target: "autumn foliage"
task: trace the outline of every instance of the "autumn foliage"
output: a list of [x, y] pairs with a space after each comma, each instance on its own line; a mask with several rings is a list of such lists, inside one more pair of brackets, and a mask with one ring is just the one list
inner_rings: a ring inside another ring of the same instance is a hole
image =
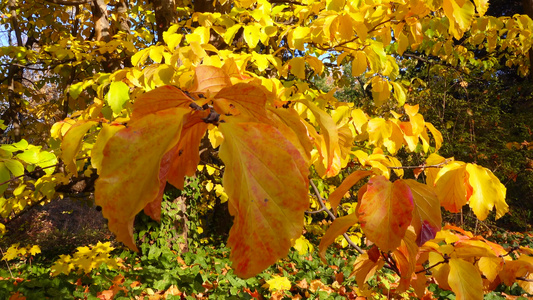
[[[3, 217], [20, 212], [26, 204], [54, 198], [57, 188], [81, 176], [98, 175], [94, 196], [118, 241], [138, 252], [134, 234], [134, 219], [141, 210], [156, 221], [160, 219], [162, 198], [167, 183], [183, 190], [186, 177], [194, 176], [200, 162], [199, 150], [207, 140], [222, 162], [223, 186], [234, 223], [227, 240], [235, 273], [245, 278], [254, 276], [283, 257], [303, 233], [310, 192], [335, 219], [323, 237], [318, 250], [324, 261], [326, 248], [353, 226], [360, 226], [367, 242], [357, 259], [352, 274], [361, 288], [382, 267], [393, 271], [399, 279], [395, 294], [413, 288], [419, 298], [426, 296], [429, 278], [443, 289], [452, 290], [458, 299], [483, 299], [483, 292], [495, 289], [501, 283], [511, 285], [516, 281], [527, 293], [533, 293], [533, 251], [528, 248], [508, 249], [452, 225], [442, 226], [441, 207], [456, 214], [467, 204], [479, 220], [502, 217], [510, 210], [505, 201], [506, 188], [488, 168], [438, 155], [444, 136], [420, 113], [421, 107], [410, 100], [413, 91], [410, 79], [402, 76], [402, 64], [420, 54], [433, 57], [461, 73], [476, 70], [495, 75], [501, 62], [526, 76], [533, 22], [528, 16], [499, 17], [485, 16], [489, 1], [478, 0], [406, 1], [221, 1], [232, 5], [224, 12], [197, 12], [180, 7], [180, 22], [170, 25], [150, 47], [142, 46], [142, 30], [136, 28], [90, 44], [74, 36], [65, 36], [57, 45], [22, 51], [31, 60], [69, 58], [82, 63], [86, 47], [103, 54], [97, 63], [108, 62], [109, 55], [127, 56], [130, 64], [111, 70], [105, 69], [84, 76], [66, 86], [67, 115], [51, 127], [51, 151], [22, 142], [0, 146], [0, 191], [4, 193], [0, 210]], [[313, 86], [314, 75], [341, 78], [347, 65], [373, 99], [365, 109], [336, 99], [333, 92], [325, 93]], [[6, 191], [12, 177], [18, 177], [39, 167], [47, 173], [31, 184], [20, 183], [10, 195]], [[315, 189], [314, 179], [344, 178], [325, 200]], [[400, 151], [420, 153], [426, 161], [418, 166], [402, 166]], [[357, 202], [355, 211], [341, 215], [338, 209], [348, 192]], [[414, 169], [416, 177], [406, 178], [405, 169]], [[59, 157], [65, 167], [53, 171]], [[478, 49], [494, 55], [478, 56]]]

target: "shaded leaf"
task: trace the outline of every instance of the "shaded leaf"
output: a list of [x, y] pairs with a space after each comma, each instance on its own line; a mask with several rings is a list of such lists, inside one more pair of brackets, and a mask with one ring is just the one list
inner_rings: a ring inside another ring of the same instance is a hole
[[352, 226], [358, 221], [357, 215], [354, 213], [341, 217], [335, 219], [330, 226], [322, 238], [319, 245], [319, 254], [323, 262], [326, 263], [325, 254], [328, 246], [332, 244], [338, 236], [343, 234]]
[[141, 118], [145, 115], [155, 113], [158, 111], [176, 107], [187, 107], [194, 101], [179, 89], [175, 87], [166, 85], [143, 94], [136, 98], [133, 107], [132, 118], [135, 119]]
[[[103, 216], [108, 219], [109, 229], [116, 234], [117, 239], [133, 250], [137, 250], [133, 237], [133, 222], [136, 214], [159, 195], [160, 186], [159, 173], [161, 159], [166, 152], [178, 142], [182, 128], [183, 116], [190, 110], [182, 108], [172, 108], [147, 115], [139, 120], [129, 123], [127, 128], [122, 129], [109, 139], [103, 151], [102, 167], [99, 178], [96, 183], [95, 203], [102, 207]], [[143, 153], [137, 149], [150, 149]]]
[[441, 230], [442, 218], [440, 210], [440, 203], [437, 196], [432, 188], [427, 185], [423, 184], [411, 179], [403, 180], [409, 187], [413, 196], [414, 206], [412, 224], [415, 230], [416, 236], [416, 242], [419, 247], [427, 241], [435, 238], [436, 234]]
[[347, 177], [343, 181], [330, 195], [328, 199], [333, 210], [336, 213], [337, 208], [345, 194], [356, 184], [362, 179], [373, 174], [373, 172], [371, 171], [359, 170], [352, 173]]

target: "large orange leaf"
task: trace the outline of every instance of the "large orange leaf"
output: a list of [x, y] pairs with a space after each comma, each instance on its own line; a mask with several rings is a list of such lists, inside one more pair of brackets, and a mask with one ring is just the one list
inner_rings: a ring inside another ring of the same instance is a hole
[[95, 201], [97, 205], [101, 206], [104, 217], [108, 219], [109, 229], [116, 234], [117, 239], [132, 249], [137, 250], [133, 237], [133, 222], [136, 214], [142, 210], [145, 206], [155, 200], [160, 193], [160, 181], [159, 176], [161, 160], [164, 154], [174, 146], [179, 140], [182, 127], [183, 116], [191, 110], [183, 108], [172, 108], [151, 114], [128, 124], [128, 127], [117, 132], [108, 142], [103, 151], [102, 167], [96, 185]]
[[416, 236], [414, 231], [410, 227], [401, 242], [401, 245], [397, 249], [392, 252], [392, 255], [400, 272], [400, 282], [397, 290], [400, 293], [408, 289], [409, 288], [412, 277], [415, 270], [417, 254], [419, 249], [416, 243]]
[[347, 177], [344, 180], [341, 184], [335, 191], [331, 193], [328, 199], [333, 210], [336, 212], [338, 206], [341, 200], [348, 191], [358, 182], [362, 179], [373, 174], [373, 171], [359, 170], [352, 173]]
[[468, 186], [464, 183], [468, 184], [468, 173], [466, 173], [466, 166], [464, 162], [453, 161], [442, 168], [435, 179], [435, 186], [438, 197], [441, 204], [444, 208], [451, 212], [459, 212], [461, 209], [467, 202]]
[[176, 107], [187, 107], [193, 102], [191, 98], [177, 88], [172, 86], [164, 86], [143, 94], [137, 97], [133, 105], [132, 119], [138, 119], [148, 114], [154, 113], [158, 111]]
[[165, 173], [167, 181], [179, 189], [183, 189], [185, 176], [194, 176], [200, 159], [199, 150], [200, 143], [207, 130], [208, 124], [203, 121], [203, 118], [207, 118], [208, 111], [196, 111], [188, 115], [185, 116], [181, 137], [178, 143], [170, 151], [165, 154], [163, 161], [167, 160], [170, 165], [166, 174]]
[[[225, 87], [216, 94], [214, 102], [215, 109], [220, 113], [225, 113], [237, 115], [244, 120], [248, 121], [270, 123], [272, 122], [267, 118], [265, 105], [267, 101], [267, 96], [264, 89], [263, 89], [258, 86], [246, 83], [238, 83], [232, 86]], [[229, 109], [223, 107], [226, 101], [229, 102], [230, 111]]]
[[449, 261], [450, 270], [448, 276], [448, 283], [452, 290], [456, 295], [456, 300], [483, 300], [483, 284], [481, 276], [479, 272], [473, 264], [462, 259], [452, 258]]
[[246, 122], [238, 123], [230, 120], [218, 126], [225, 138], [220, 150], [220, 156], [225, 164], [223, 182], [225, 190], [229, 197], [229, 211], [235, 217], [228, 241], [231, 251], [230, 259], [232, 260], [235, 273], [242, 277], [252, 277], [287, 254], [291, 246], [291, 240], [298, 238], [302, 234], [304, 212], [308, 207], [308, 168], [296, 147], [290, 142], [274, 127], [267, 124]]
[[216, 93], [225, 87], [230, 86], [231, 82], [230, 78], [225, 71], [219, 68], [212, 66], [205, 65], [201, 65], [196, 68], [195, 73], [195, 78], [194, 85], [191, 91], [202, 93], [212, 94]]
[[435, 193], [433, 188], [427, 185], [423, 184], [411, 179], [408, 179], [403, 181], [410, 187], [413, 197], [414, 203], [414, 207], [412, 223], [417, 237], [416, 240], [418, 246], [420, 246], [429, 240], [434, 239], [437, 233], [441, 230], [442, 220], [440, 208], [440, 203], [436, 194]]
[[309, 164], [311, 157], [311, 152], [313, 148], [313, 144], [309, 135], [306, 127], [299, 116], [296, 110], [292, 108], [277, 108], [269, 107], [267, 112], [269, 117], [275, 124], [277, 129], [290, 141], [297, 147], [307, 164]]
[[413, 201], [413, 196], [408, 185], [401, 180], [398, 180], [393, 183], [389, 181], [386, 177], [380, 175], [371, 177], [367, 185], [367, 190], [360, 202], [358, 213], [360, 223], [362, 228], [368, 239], [375, 243], [382, 251], [392, 251], [398, 247], [412, 219], [414, 206]]
[[489, 170], [480, 166], [473, 164], [466, 164], [466, 170], [469, 174], [468, 179], [469, 184], [472, 186], [472, 194], [469, 200], [469, 205], [480, 220], [485, 220], [489, 212], [495, 205], [496, 209], [496, 219], [500, 218], [510, 209], [505, 201], [506, 188]]
[[319, 254], [323, 262], [326, 263], [325, 254], [328, 246], [332, 244], [338, 236], [343, 234], [352, 226], [356, 223], [358, 219], [355, 213], [354, 213], [335, 219], [322, 238], [319, 245]]

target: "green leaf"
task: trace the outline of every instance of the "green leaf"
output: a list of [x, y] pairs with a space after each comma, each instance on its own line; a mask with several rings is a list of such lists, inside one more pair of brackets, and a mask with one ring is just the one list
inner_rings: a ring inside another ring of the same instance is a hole
[[123, 107], [124, 103], [125, 103], [130, 99], [129, 92], [129, 87], [124, 82], [118, 81], [120, 82], [112, 82], [110, 85], [109, 91], [107, 95], [106, 99], [113, 111], [113, 113], [118, 115], [121, 111]]
[[10, 160], [12, 159], [4, 161], [5, 165], [14, 176], [16, 177], [20, 176], [24, 174], [24, 167], [20, 161], [16, 160]]
[[[5, 182], [11, 179], [10, 173], [8, 169], [5, 165], [4, 162], [0, 162], [0, 184]], [[6, 183], [2, 185], [0, 185], [0, 195], [3, 195], [4, 191], [5, 192], [9, 185], [10, 184]]]

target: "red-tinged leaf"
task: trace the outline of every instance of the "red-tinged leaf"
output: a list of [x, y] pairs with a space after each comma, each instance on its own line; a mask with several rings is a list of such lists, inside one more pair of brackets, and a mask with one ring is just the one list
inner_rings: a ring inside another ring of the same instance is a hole
[[402, 180], [398, 180], [392, 183], [382, 175], [371, 177], [367, 185], [367, 190], [360, 202], [358, 210], [358, 214], [361, 227], [369, 240], [373, 242], [383, 251], [392, 251], [398, 247], [412, 219], [414, 206], [412, 193], [408, 186]]
[[[147, 115], [139, 120], [129, 123], [127, 128], [121, 130], [111, 137], [104, 148], [101, 172], [96, 184], [95, 200], [97, 205], [101, 206], [104, 217], [108, 219], [108, 227], [116, 236], [118, 241], [122, 242], [131, 249], [137, 250], [133, 237], [133, 222], [136, 215], [148, 204], [155, 200], [160, 193], [160, 184], [159, 176], [161, 160], [164, 154], [178, 142], [182, 127], [183, 116], [191, 110], [180, 108], [172, 108]], [[148, 151], [138, 151], [144, 148]]]
[[154, 113], [158, 111], [176, 107], [188, 107], [194, 101], [179, 89], [172, 86], [163, 86], [143, 94], [137, 97], [133, 105], [132, 120], [141, 118], [146, 115]]
[[319, 174], [322, 176], [324, 175], [328, 177], [336, 176], [341, 168], [341, 160], [340, 153], [339, 138], [336, 123], [329, 114], [319, 108], [312, 102], [305, 100], [299, 100], [308, 107], [315, 117], [320, 127], [320, 133], [323, 138], [323, 143], [317, 144], [317, 148], [319, 148], [325, 168], [325, 174]]
[[436, 234], [441, 230], [442, 218], [440, 210], [440, 202], [432, 187], [418, 182], [414, 180], [409, 179], [404, 181], [410, 188], [413, 196], [414, 206], [412, 223], [417, 237], [416, 240], [418, 246], [422, 245], [427, 241], [435, 238]]
[[299, 116], [296, 110], [292, 108], [284, 109], [286, 108], [275, 108], [269, 107], [267, 111], [268, 116], [275, 124], [277, 129], [290, 141], [296, 146], [308, 165], [311, 159], [311, 152], [313, 149], [313, 144], [309, 135], [306, 127]]
[[321, 240], [319, 246], [319, 254], [323, 262], [326, 263], [325, 254], [328, 246], [332, 244], [338, 236], [343, 234], [352, 226], [358, 221], [358, 219], [355, 213], [354, 213], [341, 217], [335, 219], [330, 226]]
[[444, 208], [451, 212], [459, 212], [463, 206], [467, 203], [467, 196], [468, 192], [465, 183], [468, 184], [468, 180], [466, 170], [466, 166], [463, 162], [453, 161], [442, 168], [435, 179], [435, 186], [438, 197], [441, 204]]
[[253, 276], [286, 255], [290, 249], [292, 241], [302, 234], [304, 213], [308, 206], [308, 168], [298, 150], [272, 125], [258, 123], [237, 123], [229, 121], [218, 126], [225, 138], [220, 150], [220, 156], [225, 164], [223, 182], [225, 190], [229, 197], [229, 211], [235, 217], [228, 241], [231, 251], [230, 258], [233, 262], [235, 273], [244, 278]]
[[76, 156], [81, 149], [82, 145], [82, 141], [85, 135], [90, 128], [97, 124], [97, 122], [88, 120], [82, 120], [73, 125], [66, 133], [61, 144], [62, 156], [63, 161], [65, 162], [70, 173], [77, 174], [76, 160]]
[[196, 75], [194, 85], [192, 91], [199, 93], [215, 94], [224, 88], [231, 85], [231, 81], [229, 76], [222, 69], [212, 66], [205, 65], [201, 65], [196, 68]]
[[97, 172], [100, 172], [102, 160], [103, 160], [103, 154], [104, 148], [110, 138], [116, 134], [120, 129], [126, 128], [122, 125], [118, 124], [112, 124], [102, 123], [102, 128], [99, 133], [96, 141], [91, 150], [91, 164], [93, 168], [97, 169]]
[[479, 272], [473, 264], [462, 259], [454, 258], [449, 260], [450, 269], [448, 279], [448, 283], [455, 294], [457, 300], [483, 300], [483, 284], [481, 276]]
[[203, 118], [207, 118], [208, 111], [199, 111], [185, 116], [181, 137], [177, 145], [164, 155], [163, 162], [168, 160], [170, 165], [168, 172], [166, 175], [167, 181], [179, 189], [183, 189], [185, 176], [194, 176], [200, 159], [199, 150], [201, 140], [207, 130], [208, 124], [203, 121]]
[[352, 173], [347, 177], [344, 180], [341, 184], [335, 191], [331, 193], [328, 199], [333, 210], [336, 213], [337, 208], [341, 200], [348, 191], [356, 184], [362, 179], [373, 174], [373, 172], [371, 171], [359, 170]]
[[350, 277], [355, 276], [357, 283], [359, 287], [363, 287], [367, 281], [373, 277], [376, 271], [381, 269], [383, 267], [384, 263], [383, 259], [380, 256], [377, 261], [370, 259], [368, 252], [363, 254], [359, 255], [355, 261], [352, 273], [351, 272]]
[[[230, 113], [234, 116], [238, 116], [243, 121], [251, 121], [256, 122], [271, 123], [270, 119], [267, 118], [265, 105], [267, 101], [267, 96], [264, 90], [258, 86], [246, 83], [238, 83], [236, 84], [222, 89], [216, 94], [214, 102], [215, 109], [220, 113]], [[232, 104], [236, 109], [229, 111], [222, 107], [221, 101], [224, 103], [229, 102], [231, 108]], [[223, 102], [221, 99], [227, 100]]]
[[509, 209], [509, 207], [505, 201], [506, 189], [504, 185], [496, 178], [492, 172], [485, 168], [474, 164], [466, 164], [466, 170], [469, 174], [468, 181], [472, 189], [472, 194], [468, 201], [469, 205], [480, 220], [485, 220], [489, 213], [495, 205], [496, 209], [496, 219], [502, 217]]

